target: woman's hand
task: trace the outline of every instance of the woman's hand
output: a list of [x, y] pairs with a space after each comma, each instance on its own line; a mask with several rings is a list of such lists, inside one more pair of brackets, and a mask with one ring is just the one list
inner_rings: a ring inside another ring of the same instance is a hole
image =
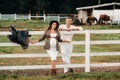
[[70, 43], [72, 41], [64, 40], [63, 41], [63, 42]]
[[40, 41], [36, 40], [34, 41], [30, 41], [30, 43], [34, 44]]
[[30, 41], [31, 45], [32, 44], [36, 43], [34, 41]]
[[70, 43], [72, 41], [66, 41], [66, 43]]

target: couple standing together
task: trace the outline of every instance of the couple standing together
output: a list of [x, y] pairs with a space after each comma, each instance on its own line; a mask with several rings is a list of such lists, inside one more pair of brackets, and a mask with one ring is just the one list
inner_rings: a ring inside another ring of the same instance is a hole
[[66, 20], [66, 24], [64, 25], [60, 25], [59, 27], [59, 23], [56, 21], [52, 21], [49, 23], [49, 27], [47, 29], [44, 33], [42, 37], [41, 38], [37, 40], [31, 41], [32, 44], [42, 41], [45, 39], [47, 39], [45, 45], [44, 44], [44, 49], [46, 50], [49, 55], [51, 59], [52, 64], [51, 62], [52, 67], [51, 71], [51, 75], [56, 75], [56, 61], [59, 49], [59, 45], [58, 42], [62, 42], [61, 45], [61, 49], [62, 59], [65, 65], [64, 68], [64, 73], [71, 72], [73, 72], [73, 70], [74, 69], [70, 68], [70, 60], [72, 52], [73, 46], [71, 43], [73, 35], [74, 34], [60, 34], [59, 30], [60, 31], [70, 31], [74, 30], [75, 31], [82, 30], [82, 28], [80, 27], [75, 27], [74, 25], [70, 25], [72, 24], [72, 19], [71, 17], [67, 17]]

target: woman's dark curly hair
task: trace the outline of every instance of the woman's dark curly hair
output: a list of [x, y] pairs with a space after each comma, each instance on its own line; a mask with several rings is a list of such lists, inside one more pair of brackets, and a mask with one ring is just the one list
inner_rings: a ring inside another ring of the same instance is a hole
[[51, 28], [53, 23], [56, 23], [57, 24], [55, 30], [58, 30], [59, 26], [59, 22], [55, 20], [51, 20], [53, 21], [50, 21], [48, 29], [49, 31]]

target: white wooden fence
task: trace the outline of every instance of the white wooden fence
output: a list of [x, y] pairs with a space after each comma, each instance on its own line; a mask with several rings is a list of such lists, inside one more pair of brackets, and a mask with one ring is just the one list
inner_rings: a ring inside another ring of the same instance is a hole
[[68, 16], [66, 15], [71, 15], [75, 17], [77, 17], [77, 14], [39, 14], [41, 15], [35, 14], [37, 15], [33, 14], [23, 14], [25, 15], [21, 14], [1, 14], [0, 12], [0, 20], [21, 20], [19, 19], [23, 20], [27, 20], [36, 19], [40, 19], [44, 21], [51, 20], [56, 20], [60, 22], [61, 19], [64, 19]]
[[[76, 68], [85, 67], [85, 72], [90, 72], [90, 67], [98, 67], [113, 66], [120, 66], [120, 63], [103, 63], [91, 64], [90, 61], [90, 56], [105, 56], [120, 55], [120, 52], [95, 52], [97, 53], [91, 52], [90, 54], [90, 45], [101, 44], [120, 44], [120, 40], [112, 40], [92, 41], [90, 39], [90, 34], [110, 34], [108, 33], [113, 34], [120, 33], [120, 30], [82, 30], [84, 31], [80, 31], [64, 32], [64, 31], [60, 33], [63, 34], [85, 34], [85, 41], [73, 41], [72, 44], [75, 45], [85, 45], [85, 53], [73, 53], [72, 56], [85, 56], [85, 64], [71, 64], [71, 67]], [[17, 70], [32, 69], [42, 69], [51, 68], [51, 65], [28, 65], [24, 66], [0, 66], [0, 70]], [[48, 54], [41, 54], [38, 53], [34, 54], [0, 54], [0, 58], [22, 58], [37, 57], [48, 57]], [[19, 46], [19, 45], [14, 43], [8, 42], [1, 42], [0, 44], [0, 48], [2, 46]], [[43, 31], [30, 31], [30, 33], [28, 34], [35, 35], [42, 35], [43, 33]], [[41, 46], [45, 43], [43, 42], [39, 42], [41, 43], [31, 44], [29, 45], [32, 46], [40, 46], [41, 44]], [[10, 32], [2, 31], [1, 33], [0, 31], [0, 35], [7, 35], [11, 34]], [[58, 65], [55, 67], [59, 68], [63, 68], [65, 66], [63, 65]], [[60, 54], [59, 56], [61, 56]]]

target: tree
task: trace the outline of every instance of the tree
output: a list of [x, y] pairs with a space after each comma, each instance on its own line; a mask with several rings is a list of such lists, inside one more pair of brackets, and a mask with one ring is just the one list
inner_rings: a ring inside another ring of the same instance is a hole
[[19, 1], [15, 0], [0, 0], [0, 13], [7, 13], [5, 14], [10, 13], [15, 13], [19, 12]]
[[[39, 12], [39, 14], [43, 14], [44, 12], [48, 14], [51, 13], [56, 13], [60, 14], [61, 13], [65, 13], [65, 14], [69, 13], [74, 14], [72, 13], [77, 13], [76, 8], [79, 7], [83, 7], [87, 6], [98, 5], [98, 2], [99, 0], [0, 0], [0, 13], [28, 13], [30, 10], [34, 15], [34, 13]], [[100, 5], [101, 4], [115, 2], [120, 2], [120, 0], [100, 0]]]

